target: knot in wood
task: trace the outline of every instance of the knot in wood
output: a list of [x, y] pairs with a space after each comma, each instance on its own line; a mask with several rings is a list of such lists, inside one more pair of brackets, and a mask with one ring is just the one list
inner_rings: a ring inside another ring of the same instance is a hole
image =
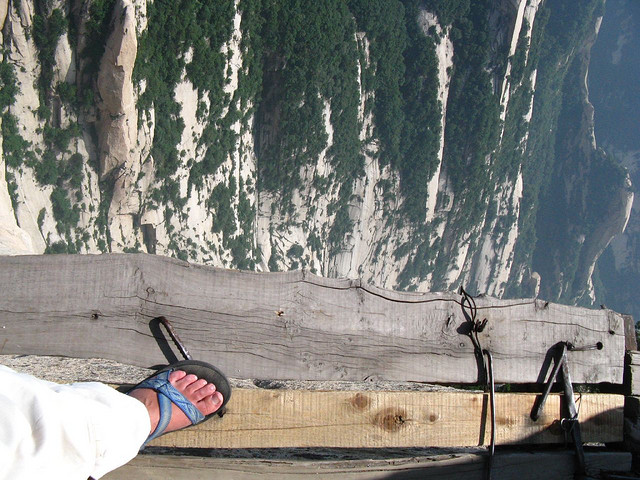
[[407, 420], [407, 416], [405, 410], [389, 407], [377, 413], [374, 419], [375, 424], [376, 424], [388, 432], [392, 432], [399, 431], [403, 427]]
[[370, 399], [364, 394], [359, 392], [351, 399], [351, 403], [355, 408], [359, 410], [363, 410], [367, 408], [370, 404], [371, 403]]

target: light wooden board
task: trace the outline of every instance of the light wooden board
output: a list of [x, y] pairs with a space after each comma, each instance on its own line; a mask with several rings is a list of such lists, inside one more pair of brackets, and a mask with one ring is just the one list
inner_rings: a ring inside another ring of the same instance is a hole
[[[481, 446], [490, 443], [490, 423], [487, 419], [488, 395], [479, 393], [419, 392], [378, 392], [236, 389], [228, 405], [228, 412], [222, 419], [218, 417], [192, 428], [167, 434], [153, 441], [153, 446], [218, 448], [340, 447], [344, 448]], [[496, 394], [496, 441], [497, 445], [559, 443], [566, 441], [558, 422], [561, 418], [559, 394], [550, 395], [540, 420], [533, 422], [529, 417], [535, 398], [535, 394]], [[585, 442], [613, 442], [622, 440], [624, 395], [584, 394], [578, 399], [582, 436]]]
[[[485, 456], [477, 454], [451, 454], [445, 455], [386, 460], [318, 461], [303, 461], [199, 458], [150, 455], [140, 455], [128, 464], [103, 477], [106, 480], [197, 480], [204, 479], [227, 480], [276, 480], [313, 477], [331, 480], [351, 480], [396, 479], [483, 480]], [[526, 453], [497, 454], [494, 459], [493, 478], [504, 480], [574, 480], [574, 455], [570, 452], [539, 452]], [[600, 452], [585, 454], [588, 474], [596, 476], [601, 470], [630, 471], [632, 454], [616, 452]]]
[[624, 386], [628, 388], [628, 393], [636, 396], [640, 395], [640, 352], [636, 351], [629, 351], [627, 354], [627, 378]]
[[[232, 271], [192, 265], [172, 259], [149, 255], [50, 255], [0, 258], [0, 354], [33, 354], [107, 358], [145, 367], [166, 362], [148, 323], [160, 314], [169, 318], [194, 357], [219, 365], [230, 376], [241, 378], [323, 380], [346, 380], [383, 379], [397, 381], [475, 383], [480, 376], [470, 337], [462, 333], [465, 321], [457, 294], [399, 293], [365, 285], [358, 280], [326, 279], [304, 272], [262, 274]], [[622, 316], [608, 310], [591, 310], [554, 304], [538, 300], [502, 300], [479, 298], [479, 317], [488, 319], [487, 328], [480, 335], [482, 345], [493, 353], [496, 383], [542, 382], [548, 370], [552, 345], [565, 340], [577, 345], [603, 343], [603, 350], [569, 353], [571, 378], [578, 383], [623, 382], [625, 337]]]
[[[490, 435], [487, 412], [489, 407], [487, 394], [449, 389], [444, 391], [411, 390], [416, 384], [381, 382], [321, 382], [323, 389], [318, 389], [320, 382], [263, 382], [280, 388], [256, 388], [251, 381], [234, 381], [236, 387], [223, 420], [216, 417], [202, 425], [162, 437], [154, 444], [175, 447], [237, 448], [309, 447], [375, 448], [472, 446], [488, 444]], [[529, 417], [535, 394], [501, 394], [497, 396], [497, 440], [499, 445], [515, 443], [558, 443], [564, 438], [556, 422], [561, 418], [559, 402], [562, 397], [552, 393], [539, 422], [532, 422]], [[138, 383], [152, 371], [97, 359], [91, 361], [56, 357], [24, 357], [0, 356], [0, 361], [19, 371], [57, 382], [89, 381]], [[584, 438], [590, 442], [620, 441], [622, 434], [622, 407], [625, 397], [618, 395], [594, 394], [576, 394]], [[634, 420], [638, 417], [637, 408], [627, 416]], [[626, 397], [627, 403], [635, 397]]]

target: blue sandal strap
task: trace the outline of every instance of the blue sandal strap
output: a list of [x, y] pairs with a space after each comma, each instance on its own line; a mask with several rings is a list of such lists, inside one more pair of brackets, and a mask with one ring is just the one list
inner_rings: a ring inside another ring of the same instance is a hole
[[205, 417], [192, 403], [169, 382], [169, 375], [174, 370], [167, 370], [156, 375], [140, 383], [136, 388], [147, 388], [152, 389], [157, 392], [160, 417], [157, 427], [147, 439], [143, 446], [155, 438], [163, 434], [170, 422], [172, 414], [172, 404], [176, 404], [185, 414], [192, 424], [194, 425], [203, 421]]
[[167, 397], [162, 394], [157, 394], [158, 401], [160, 414], [158, 423], [155, 430], [151, 433], [145, 441], [143, 447], [145, 446], [154, 439], [159, 436], [165, 431], [169, 424], [172, 416], [172, 403]]

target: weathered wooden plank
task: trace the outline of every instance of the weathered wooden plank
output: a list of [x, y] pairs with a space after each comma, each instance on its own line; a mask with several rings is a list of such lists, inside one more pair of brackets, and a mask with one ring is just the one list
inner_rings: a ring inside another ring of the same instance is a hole
[[635, 328], [635, 322], [632, 315], [624, 314], [621, 316], [623, 317], [625, 332], [625, 350], [638, 350], [637, 340]]
[[[225, 448], [335, 447], [345, 448], [481, 446], [490, 443], [490, 422], [485, 421], [489, 395], [480, 393], [353, 391], [325, 391], [236, 389], [225, 416], [189, 429], [165, 435], [155, 440], [151, 445], [172, 447]], [[497, 445], [523, 444], [562, 443], [566, 439], [558, 423], [561, 416], [560, 395], [550, 395], [541, 418], [535, 422], [531, 420], [530, 414], [535, 398], [535, 394], [496, 394]], [[584, 394], [579, 398], [581, 430], [584, 442], [613, 442], [622, 440], [624, 397], [620, 395]]]
[[[402, 381], [474, 383], [480, 378], [470, 338], [463, 333], [465, 320], [456, 294], [390, 292], [345, 279], [325, 279], [303, 272], [263, 274], [231, 271], [189, 264], [159, 256], [113, 254], [94, 256], [33, 256], [0, 258], [0, 315], [2, 330], [0, 353], [61, 355], [107, 358], [143, 366], [166, 362], [148, 323], [158, 315], [168, 316], [195, 357], [217, 364], [231, 376], [242, 378], [326, 380], [384, 379]], [[548, 371], [551, 346], [562, 340], [578, 345], [602, 343], [602, 350], [570, 353], [571, 379], [580, 383], [622, 382], [625, 339], [622, 316], [608, 310], [591, 310], [548, 303], [532, 299], [503, 301], [491, 298], [478, 298], [479, 316], [488, 319], [487, 329], [480, 335], [483, 346], [493, 352], [496, 381], [513, 383], [542, 381]]]
[[[132, 478], [139, 480], [196, 480], [204, 479], [227, 480], [279, 480], [291, 478], [321, 478], [329, 480], [420, 479], [457, 480], [483, 480], [484, 476], [484, 464], [486, 456], [478, 454], [450, 454], [444, 455], [385, 460], [309, 461], [202, 458], [150, 455], [140, 455], [128, 464], [103, 477], [107, 480], [128, 480]], [[494, 458], [493, 477], [503, 480], [572, 480], [574, 476], [574, 455], [570, 452], [500, 453]], [[585, 456], [588, 475], [597, 476], [601, 470], [629, 471], [631, 467], [631, 454], [623, 452], [587, 452]]]
[[640, 351], [629, 351], [627, 354], [627, 368], [626, 383], [625, 387], [627, 387], [629, 395], [640, 395]]

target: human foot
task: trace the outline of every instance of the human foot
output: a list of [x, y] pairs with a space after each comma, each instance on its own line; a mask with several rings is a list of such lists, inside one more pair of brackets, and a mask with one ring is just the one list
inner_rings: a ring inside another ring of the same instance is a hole
[[[210, 415], [220, 408], [223, 402], [223, 395], [216, 390], [216, 386], [203, 379], [198, 379], [196, 375], [190, 374], [180, 370], [170, 372], [168, 379], [169, 383], [200, 411], [203, 416]], [[129, 395], [141, 401], [146, 407], [149, 413], [150, 421], [150, 434], [155, 431], [160, 419], [160, 409], [158, 399], [159, 393], [149, 388], [138, 388], [128, 393]], [[164, 433], [180, 429], [191, 425], [192, 423], [183, 411], [174, 402], [171, 407], [171, 419]]]

